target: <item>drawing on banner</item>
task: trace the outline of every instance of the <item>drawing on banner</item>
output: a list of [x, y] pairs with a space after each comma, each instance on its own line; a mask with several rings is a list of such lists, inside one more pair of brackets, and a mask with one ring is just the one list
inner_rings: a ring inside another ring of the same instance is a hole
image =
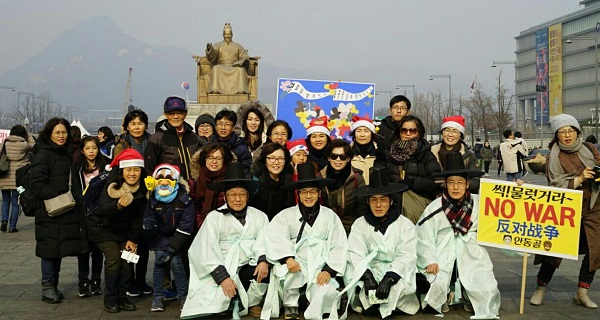
[[305, 131], [312, 119], [325, 116], [329, 118], [328, 126], [331, 131], [331, 138], [348, 138], [351, 128], [351, 118], [356, 115], [370, 119], [373, 112], [373, 102], [376, 85], [368, 83], [358, 83], [331, 81], [313, 80], [279, 79], [278, 81], [278, 91], [276, 109], [277, 119], [284, 120], [290, 124], [293, 132], [291, 139], [297, 139], [305, 136]]
[[550, 256], [577, 260], [580, 229], [581, 209], [583, 191], [526, 184], [518, 187], [515, 183], [486, 179], [481, 179], [480, 189], [479, 216], [479, 224], [477, 236], [478, 243], [493, 247], [532, 253], [538, 253]]

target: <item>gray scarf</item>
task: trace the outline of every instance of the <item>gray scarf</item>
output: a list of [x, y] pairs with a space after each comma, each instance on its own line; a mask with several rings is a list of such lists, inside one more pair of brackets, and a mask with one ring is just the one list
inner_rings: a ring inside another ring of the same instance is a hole
[[[568, 182], [576, 177], [576, 172], [565, 173], [560, 163], [558, 156], [561, 151], [568, 153], [576, 152], [585, 167], [593, 168], [596, 164], [594, 156], [592, 152], [588, 148], [583, 146], [583, 142], [579, 136], [572, 146], [566, 146], [558, 142], [553, 145], [550, 151], [548, 162], [548, 172], [550, 183], [548, 185], [561, 188], [568, 188]], [[594, 205], [600, 191], [596, 185], [597, 184], [592, 183], [590, 210]]]

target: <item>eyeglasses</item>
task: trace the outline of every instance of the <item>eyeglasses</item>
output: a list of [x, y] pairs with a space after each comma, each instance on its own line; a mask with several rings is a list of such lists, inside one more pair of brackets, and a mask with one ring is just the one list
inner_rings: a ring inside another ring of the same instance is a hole
[[447, 135], [459, 135], [461, 132], [458, 130], [457, 129], [445, 128], [442, 132]]
[[225, 128], [232, 127], [233, 125], [233, 123], [229, 122], [220, 122], [216, 123], [216, 126]]
[[456, 187], [454, 186], [460, 187], [464, 187], [466, 185], [466, 181], [460, 180], [462, 181], [447, 181], [446, 184], [449, 187]]
[[407, 111], [408, 109], [408, 107], [404, 106], [393, 106], [390, 108], [394, 111]]
[[287, 133], [275, 133], [275, 132], [270, 135], [272, 136], [278, 137], [285, 138], [287, 137]]
[[212, 157], [208, 157], [205, 159], [209, 162], [221, 162], [224, 158], [220, 156], [216, 157], [214, 157], [210, 156]]
[[400, 133], [403, 134], [416, 134], [418, 133], [418, 129], [416, 128], [400, 128]]
[[312, 189], [314, 190], [302, 190], [298, 191], [298, 194], [301, 196], [305, 197], [309, 195], [314, 197], [315, 196], [316, 196], [320, 193], [318, 192], [320, 191]]
[[282, 163], [286, 160], [285, 159], [284, 157], [266, 157], [266, 158], [269, 162], [273, 164], [276, 163]]
[[348, 158], [348, 156], [344, 154], [338, 154], [332, 153], [329, 157], [329, 159], [333, 160], [337, 160], [338, 158], [343, 161], [347, 160]]
[[567, 129], [569, 130], [561, 130], [557, 131], [558, 134], [564, 136], [569, 135], [573, 135], [577, 133], [577, 131], [572, 129]]
[[247, 197], [248, 195], [247, 191], [242, 193], [226, 193], [226, 195], [228, 198], [237, 199], [243, 199]]

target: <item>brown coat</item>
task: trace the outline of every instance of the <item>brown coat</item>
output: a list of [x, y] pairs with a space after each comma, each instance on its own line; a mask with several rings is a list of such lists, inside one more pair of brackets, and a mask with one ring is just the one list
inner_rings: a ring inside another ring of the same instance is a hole
[[0, 189], [5, 190], [13, 190], [17, 189], [15, 180], [16, 174], [16, 170], [28, 164], [30, 159], [27, 156], [28, 152], [32, 150], [35, 142], [31, 136], [29, 136], [29, 141], [26, 141], [23, 137], [13, 135], [6, 138], [2, 148], [6, 148], [6, 153], [10, 162], [8, 174], [1, 178], [0, 179]]
[[[598, 197], [592, 209], [590, 209], [591, 187], [592, 181], [588, 180], [582, 185], [577, 188], [574, 188], [574, 180], [570, 180], [568, 188], [583, 191], [582, 216], [582, 232], [584, 232], [588, 242], [582, 242], [583, 238], [580, 235], [579, 253], [584, 254], [589, 252], [590, 262], [589, 271], [600, 269], [600, 197]], [[564, 171], [568, 173], [573, 171], [577, 177], [582, 174], [584, 166], [576, 153], [569, 154], [564, 152], [560, 152], [558, 158]], [[551, 257], [540, 255], [535, 256], [534, 264], [538, 264], [544, 262], [559, 268], [562, 258]], [[595, 158], [596, 164], [600, 165], [600, 154], [595, 148], [591, 148]], [[547, 164], [547, 168], [551, 167]]]

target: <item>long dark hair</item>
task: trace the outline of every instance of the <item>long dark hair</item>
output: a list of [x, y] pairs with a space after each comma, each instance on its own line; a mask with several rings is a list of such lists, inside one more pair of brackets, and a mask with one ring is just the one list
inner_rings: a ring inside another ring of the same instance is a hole
[[83, 152], [86, 144], [91, 141], [95, 144], [98, 150], [97, 156], [94, 160], [94, 166], [93, 168], [89, 166], [87, 159], [83, 154], [79, 157], [79, 164], [82, 169], [84, 173], [91, 173], [97, 169], [102, 172], [106, 163], [105, 157], [101, 155], [100, 147], [100, 143], [98, 138], [94, 136], [86, 136], [81, 139], [79, 144], [79, 148], [80, 152]]
[[426, 131], [421, 119], [416, 116], [409, 114], [410, 115], [403, 116], [399, 122], [398, 125], [398, 134], [397, 138], [400, 139], [400, 129], [405, 122], [409, 122], [412, 121], [416, 124], [419, 135], [418, 139], [421, 140], [426, 138], [425, 135]]
[[47, 143], [51, 143], [51, 136], [53, 131], [56, 126], [60, 124], [64, 125], [66, 129], [67, 135], [65, 146], [70, 144], [71, 140], [71, 128], [70, 124], [67, 120], [63, 118], [54, 117], [47, 121], [47, 122], [40, 132], [39, 136], [43, 141]]
[[[123, 169], [119, 168], [117, 171], [115, 167], [114, 169], [116, 170], [111, 171], [109, 181], [115, 183], [115, 189], [120, 189], [125, 182], [125, 178], [123, 176]], [[139, 188], [138, 192], [141, 192], [146, 193], [147, 190], [145, 184], [143, 180], [146, 175], [146, 171], [144, 167], [141, 167], [141, 171], [139, 184]], [[112, 174], [116, 171], [116, 173]]]
[[103, 133], [105, 137], [105, 141], [106, 141], [114, 140], [115, 137], [113, 132], [112, 131], [108, 126], [103, 126], [98, 129], [98, 132], [102, 132]]
[[[256, 108], [252, 108], [246, 111], [242, 124], [242, 131], [244, 134], [244, 141], [251, 151], [255, 150], [263, 144], [262, 137], [264, 130], [264, 124], [265, 122], [263, 114]], [[251, 134], [247, 126], [247, 120], [250, 114], [250, 113], [254, 113], [259, 119], [260, 123], [255, 134], [259, 137], [252, 144]]]
[[28, 134], [27, 130], [24, 126], [20, 125], [16, 125], [11, 128], [9, 135], [14, 136], [18, 136], [23, 138], [26, 140], [28, 140]]
[[212, 142], [203, 146], [200, 152], [199, 157], [199, 161], [200, 166], [206, 166], [206, 159], [213, 153], [218, 150], [221, 151], [223, 158], [223, 166], [226, 166], [233, 161], [233, 156], [228, 146], [217, 142]]

